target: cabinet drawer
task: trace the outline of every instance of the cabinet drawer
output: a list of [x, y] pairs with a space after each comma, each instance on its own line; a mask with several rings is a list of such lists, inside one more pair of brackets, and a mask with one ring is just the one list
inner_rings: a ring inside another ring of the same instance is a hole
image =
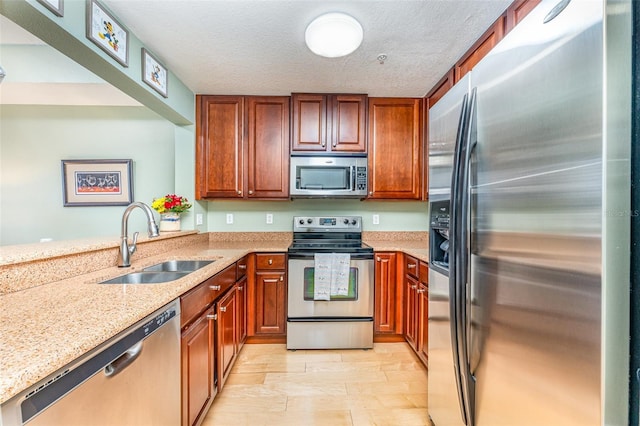
[[263, 253], [256, 255], [256, 269], [261, 270], [269, 269], [274, 270], [285, 270], [285, 265], [286, 257], [284, 253]]
[[246, 256], [240, 260], [236, 263], [236, 281], [238, 281], [243, 277], [246, 275], [247, 269], [247, 265], [248, 257]]
[[404, 266], [404, 270], [405, 274], [407, 274], [417, 278], [419, 273], [418, 266], [419, 263], [417, 259], [411, 256], [405, 254], [404, 259], [405, 259]]
[[209, 288], [211, 292], [211, 301], [212, 301], [223, 295], [229, 288], [235, 284], [236, 280], [236, 265], [234, 264], [229, 266], [222, 271], [217, 274], [213, 277], [206, 281], [209, 285]]
[[425, 262], [420, 261], [419, 266], [419, 278], [420, 282], [424, 284], [428, 284], [428, 264]]
[[208, 282], [212, 279], [210, 279], [200, 284], [181, 297], [181, 328], [188, 324], [197, 317], [199, 313], [203, 310], [211, 303]]
[[197, 286], [181, 297], [181, 328], [190, 323], [193, 319], [216, 299], [223, 294], [235, 283], [236, 268], [235, 263]]

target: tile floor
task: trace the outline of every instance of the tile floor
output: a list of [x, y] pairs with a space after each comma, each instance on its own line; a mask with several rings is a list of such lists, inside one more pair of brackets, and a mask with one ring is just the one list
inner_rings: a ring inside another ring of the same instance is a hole
[[406, 343], [376, 343], [372, 350], [307, 350], [287, 351], [284, 344], [248, 344], [243, 347], [222, 392], [218, 394], [201, 426], [282, 425], [307, 426], [311, 425], [342, 426], [386, 425], [391, 426], [428, 425], [427, 404], [427, 371]]

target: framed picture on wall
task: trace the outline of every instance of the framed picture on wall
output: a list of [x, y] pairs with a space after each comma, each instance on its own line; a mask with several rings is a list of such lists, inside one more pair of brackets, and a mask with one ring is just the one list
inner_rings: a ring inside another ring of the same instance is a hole
[[65, 0], [38, 0], [38, 2], [44, 6], [56, 15], [60, 17], [62, 17], [64, 13], [64, 6], [63, 1]]
[[121, 160], [62, 160], [63, 202], [64, 207], [81, 206], [120, 206], [129, 205], [133, 200], [132, 165], [132, 159], [125, 159]]
[[166, 68], [149, 52], [144, 48], [142, 48], [142, 80], [161, 95], [166, 98], [168, 97], [168, 73]]
[[126, 67], [128, 66], [129, 42], [129, 31], [124, 27], [113, 17], [104, 8], [97, 0], [87, 0], [87, 21], [86, 23], [87, 37], [99, 47], [121, 64]]

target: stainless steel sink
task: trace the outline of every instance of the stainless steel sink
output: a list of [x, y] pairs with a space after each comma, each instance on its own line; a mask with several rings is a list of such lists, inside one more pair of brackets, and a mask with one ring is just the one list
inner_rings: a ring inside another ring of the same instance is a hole
[[116, 277], [112, 279], [100, 282], [100, 284], [150, 284], [163, 283], [176, 280], [188, 275], [191, 271], [180, 271], [158, 272], [143, 271], [141, 272], [134, 272], [124, 275]]
[[216, 261], [214, 260], [172, 260], [144, 268], [143, 271], [171, 272], [192, 272], [210, 264]]

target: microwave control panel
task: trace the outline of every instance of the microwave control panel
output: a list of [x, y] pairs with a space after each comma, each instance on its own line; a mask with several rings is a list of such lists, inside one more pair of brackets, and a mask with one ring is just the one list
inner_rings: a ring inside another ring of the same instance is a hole
[[356, 169], [356, 190], [362, 191], [366, 191], [367, 187], [367, 167], [360, 167], [359, 165]]

